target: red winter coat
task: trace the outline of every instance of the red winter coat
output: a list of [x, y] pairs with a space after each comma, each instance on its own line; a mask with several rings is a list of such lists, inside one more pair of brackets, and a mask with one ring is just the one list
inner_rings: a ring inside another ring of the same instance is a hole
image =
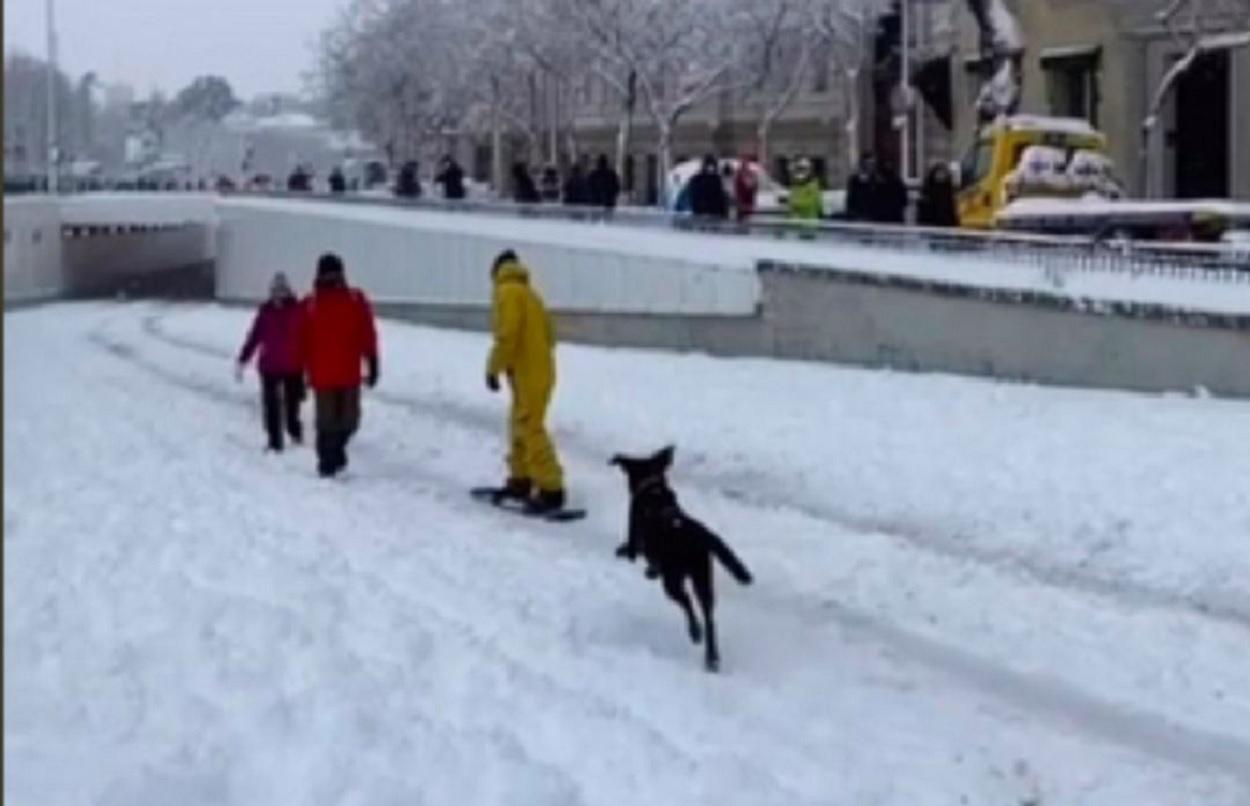
[[246, 364], [259, 349], [258, 368], [262, 374], [300, 374], [303, 369], [300, 352], [300, 332], [302, 313], [301, 304], [293, 298], [284, 302], [267, 301], [259, 307], [246, 340], [238, 356], [239, 364]]
[[758, 178], [753, 170], [744, 162], [740, 166], [734, 177], [734, 194], [738, 220], [744, 220], [753, 214], [755, 210], [758, 187]]
[[371, 305], [362, 291], [344, 286], [317, 288], [303, 303], [302, 354], [307, 368], [310, 384], [315, 391], [359, 387], [362, 381], [363, 361], [377, 357], [377, 338]]

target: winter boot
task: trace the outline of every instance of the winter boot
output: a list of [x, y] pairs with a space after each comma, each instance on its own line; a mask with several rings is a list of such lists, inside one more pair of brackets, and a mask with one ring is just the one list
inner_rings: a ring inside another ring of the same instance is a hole
[[532, 492], [531, 482], [527, 479], [510, 477], [502, 487], [496, 489], [492, 496], [496, 504], [512, 501], [524, 502], [529, 500]]
[[565, 492], [561, 489], [556, 490], [539, 490], [536, 495], [526, 501], [526, 511], [532, 514], [543, 514], [563, 509], [565, 505]]

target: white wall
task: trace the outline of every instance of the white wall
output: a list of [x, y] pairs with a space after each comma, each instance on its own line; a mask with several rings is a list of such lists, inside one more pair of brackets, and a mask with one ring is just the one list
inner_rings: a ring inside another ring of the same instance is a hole
[[672, 232], [542, 220], [284, 200], [231, 198], [218, 201], [217, 292], [222, 299], [249, 300], [264, 298], [273, 272], [286, 271], [298, 288], [310, 288], [317, 256], [334, 250], [345, 260], [350, 281], [366, 290], [375, 301], [456, 306], [486, 306], [490, 297], [489, 269], [495, 256], [505, 248], [516, 249], [550, 306], [556, 310], [625, 313], [706, 315], [751, 315], [760, 301], [760, 284], [751, 255], [740, 249], [726, 248], [715, 239]]
[[[4, 200], [5, 221], [4, 296], [5, 302], [23, 302], [98, 289], [120, 278], [182, 268], [211, 260], [216, 245], [214, 197], [206, 194], [88, 194], [61, 197], [27, 196]], [[119, 233], [114, 231], [63, 241], [62, 225], [100, 226], [105, 227], [179, 225], [175, 228]]]
[[43, 299], [55, 296], [63, 290], [62, 245], [60, 234], [60, 214], [58, 202], [50, 197], [30, 196], [4, 200], [4, 299], [6, 303]]

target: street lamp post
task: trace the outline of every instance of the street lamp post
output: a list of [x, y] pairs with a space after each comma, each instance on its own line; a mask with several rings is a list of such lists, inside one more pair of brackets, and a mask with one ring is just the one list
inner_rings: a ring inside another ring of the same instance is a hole
[[902, 110], [899, 116], [900, 127], [900, 167], [903, 180], [908, 180], [911, 175], [911, 115], [910, 54], [910, 0], [901, 0], [901, 26], [900, 37], [901, 59], [900, 93]]
[[47, 32], [47, 185], [49, 194], [56, 194], [58, 190], [58, 172], [59, 150], [57, 146], [57, 108], [56, 75], [57, 69], [54, 0], [45, 0]]

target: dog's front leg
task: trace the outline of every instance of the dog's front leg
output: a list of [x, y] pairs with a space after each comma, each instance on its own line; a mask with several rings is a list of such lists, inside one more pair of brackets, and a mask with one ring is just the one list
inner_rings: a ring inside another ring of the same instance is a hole
[[634, 506], [631, 502], [631, 507], [627, 529], [626, 541], [617, 548], [615, 553], [618, 558], [622, 558], [633, 562], [642, 550], [642, 539], [639, 514], [634, 511]]

